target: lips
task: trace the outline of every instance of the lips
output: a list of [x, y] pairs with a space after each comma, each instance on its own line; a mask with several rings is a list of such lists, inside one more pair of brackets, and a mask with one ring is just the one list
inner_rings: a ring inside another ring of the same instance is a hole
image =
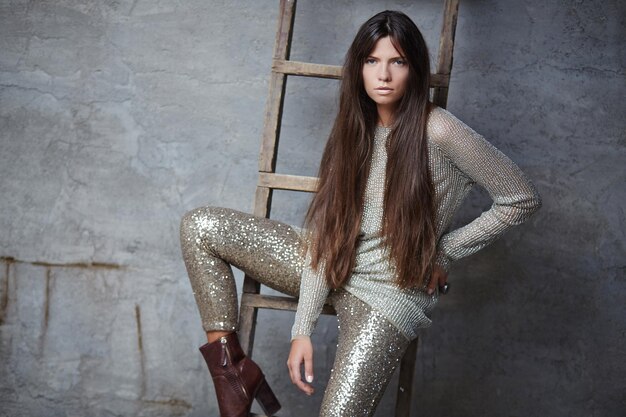
[[388, 87], [378, 87], [380, 88], [375, 88], [374, 91], [378, 96], [389, 96], [393, 94], [395, 94], [393, 89]]

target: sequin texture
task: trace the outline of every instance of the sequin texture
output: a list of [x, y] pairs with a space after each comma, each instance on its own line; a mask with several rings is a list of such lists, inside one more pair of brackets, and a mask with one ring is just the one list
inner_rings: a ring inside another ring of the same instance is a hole
[[274, 220], [256, 216], [227, 208], [215, 207], [202, 207], [188, 212], [182, 219], [180, 228], [181, 246], [184, 260], [205, 331], [216, 330], [237, 330], [237, 291], [231, 265], [235, 266], [269, 287], [293, 296], [298, 296], [303, 263], [303, 258], [301, 254], [302, 234], [299, 228]]
[[372, 416], [397, 366], [409, 343], [402, 333], [379, 312], [343, 289], [331, 292], [331, 301], [337, 312], [339, 327], [339, 340], [334, 364], [321, 406], [320, 417], [335, 417]]

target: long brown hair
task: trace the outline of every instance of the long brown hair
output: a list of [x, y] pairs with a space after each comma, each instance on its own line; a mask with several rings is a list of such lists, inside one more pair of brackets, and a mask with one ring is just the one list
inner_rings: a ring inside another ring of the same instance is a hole
[[339, 110], [323, 154], [318, 174], [319, 184], [305, 217], [305, 225], [311, 233], [312, 265], [316, 270], [325, 259], [325, 277], [331, 289], [342, 286], [349, 277], [354, 265], [363, 208], [366, 181], [370, 170], [373, 138], [378, 116], [376, 104], [366, 93], [362, 76], [363, 64], [379, 39], [388, 36], [396, 49], [404, 54], [409, 66], [408, 86], [395, 111], [393, 124], [387, 144], [387, 159], [382, 235], [396, 270], [398, 285], [402, 288], [422, 285], [432, 272], [436, 247], [434, 188], [428, 166], [428, 151], [425, 130], [429, 107], [429, 89], [430, 67], [428, 50], [422, 35], [411, 19], [403, 13], [395, 11], [385, 11], [375, 15], [361, 26], [345, 57], [339, 100]]

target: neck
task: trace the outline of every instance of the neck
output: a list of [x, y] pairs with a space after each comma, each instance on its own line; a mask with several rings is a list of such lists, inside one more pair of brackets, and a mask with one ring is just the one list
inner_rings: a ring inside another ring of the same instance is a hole
[[386, 127], [390, 127], [393, 122], [394, 109], [387, 107], [389, 106], [385, 106], [377, 105], [378, 115], [378, 120], [377, 124]]

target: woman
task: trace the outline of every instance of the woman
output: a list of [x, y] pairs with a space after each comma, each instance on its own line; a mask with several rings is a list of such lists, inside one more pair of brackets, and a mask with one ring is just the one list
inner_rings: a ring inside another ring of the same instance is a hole
[[[451, 262], [476, 252], [492, 242], [509, 228], [525, 221], [542, 205], [535, 187], [512, 161], [450, 113], [429, 103], [429, 55], [423, 38], [415, 24], [404, 13], [389, 11], [378, 13], [361, 26], [347, 54], [343, 70], [338, 114], [323, 154], [319, 172], [319, 186], [305, 217], [305, 229], [223, 208], [203, 207], [185, 214], [180, 228], [183, 254], [209, 343], [200, 348], [212, 374], [222, 416], [246, 416], [255, 396], [268, 415], [281, 408], [257, 365], [243, 354], [237, 340], [237, 295], [230, 265], [234, 265], [267, 286], [299, 297], [288, 364], [292, 382], [309, 395], [313, 393], [313, 353], [310, 337], [324, 302], [329, 301], [336, 309], [339, 322], [339, 339], [336, 357], [319, 415], [324, 416], [372, 416], [400, 358], [419, 328], [431, 325], [427, 314], [437, 302], [440, 288], [447, 289], [447, 272]], [[484, 186], [494, 201], [491, 208], [469, 224], [453, 231], [446, 231], [463, 200], [474, 183]]]

